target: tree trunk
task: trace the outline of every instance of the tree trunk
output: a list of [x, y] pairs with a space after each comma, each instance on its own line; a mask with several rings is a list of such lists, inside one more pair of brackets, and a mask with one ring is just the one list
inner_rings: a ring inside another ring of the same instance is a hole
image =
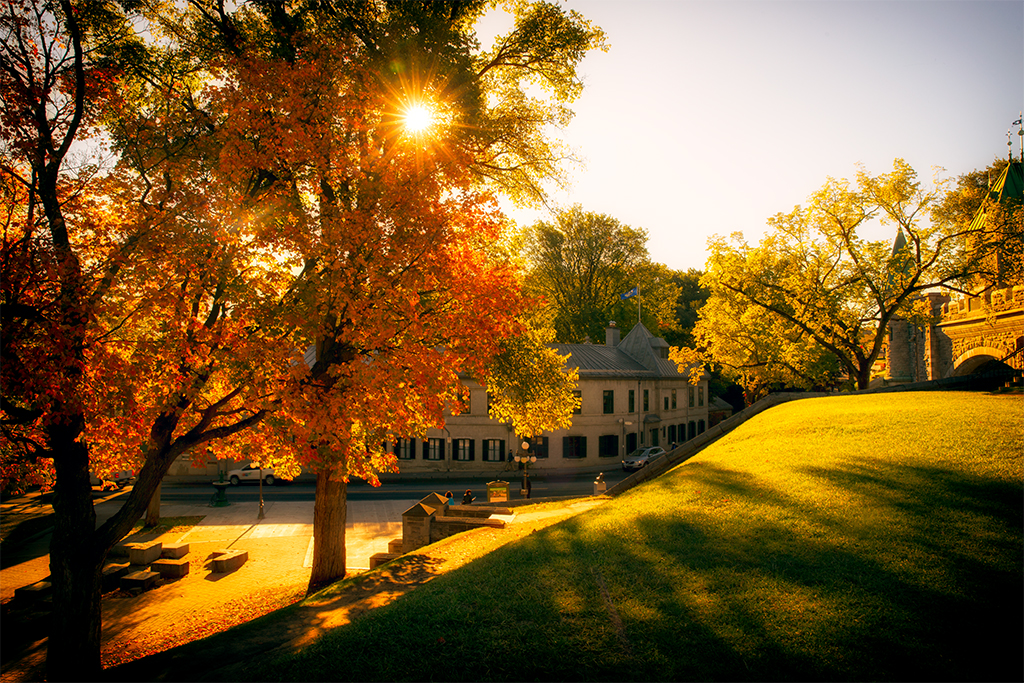
[[50, 545], [50, 565], [54, 608], [52, 613], [47, 656], [47, 679], [51, 681], [80, 680], [94, 680], [100, 676], [101, 590], [101, 572], [105, 553], [97, 552], [94, 541], [96, 518], [92, 502], [89, 476], [87, 447], [76, 439], [78, 429], [64, 428], [67, 433], [53, 440], [58, 447], [54, 462], [57, 473], [53, 503], [55, 522]]
[[324, 587], [345, 577], [346, 569], [345, 529], [347, 513], [347, 482], [331, 480], [331, 469], [317, 471], [314, 507], [314, 525], [313, 529], [314, 547], [312, 569], [306, 594], [311, 594]]
[[864, 390], [868, 388], [870, 383], [871, 367], [872, 366], [868, 365], [857, 368], [857, 390]]
[[148, 504], [145, 519], [145, 527], [153, 527], [159, 524], [160, 514], [160, 501], [162, 484], [158, 484]]

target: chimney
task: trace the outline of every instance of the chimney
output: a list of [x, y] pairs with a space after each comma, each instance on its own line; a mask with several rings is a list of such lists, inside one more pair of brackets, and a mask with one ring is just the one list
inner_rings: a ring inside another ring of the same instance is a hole
[[606, 346], [613, 347], [617, 346], [620, 340], [620, 331], [615, 322], [611, 321], [606, 328]]

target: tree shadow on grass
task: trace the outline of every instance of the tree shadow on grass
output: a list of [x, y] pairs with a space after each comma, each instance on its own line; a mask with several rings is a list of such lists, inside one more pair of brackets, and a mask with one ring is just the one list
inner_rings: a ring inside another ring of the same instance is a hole
[[[194, 678], [374, 680], [428, 679], [459, 680], [1021, 680], [1022, 629], [1021, 492], [1005, 482], [947, 470], [895, 465], [882, 470], [866, 462], [804, 472], [837, 492], [836, 505], [824, 505], [749, 473], [702, 463], [683, 476], [662, 478], [603, 507], [532, 534], [432, 581], [436, 567], [390, 564], [396, 574], [379, 595], [399, 584], [420, 589], [385, 595], [389, 603], [348, 628], [334, 629], [354, 615], [341, 604], [308, 604], [298, 619], [276, 614], [248, 625], [242, 651], [236, 638], [206, 639], [194, 650], [179, 648], [175, 666], [123, 667], [118, 677], [157, 680], [156, 673], [196, 671], [192, 651], [216, 661], [225, 656], [238, 664], [191, 674]], [[261, 644], [256, 632], [281, 632], [284, 617], [295, 624]], [[362, 605], [374, 591], [367, 583]], [[294, 659], [297, 645], [309, 643]]]
[[365, 612], [392, 602], [414, 588], [432, 580], [438, 573], [439, 561], [426, 556], [410, 555], [389, 563], [379, 571], [358, 576], [322, 592], [306, 602], [294, 605], [219, 634], [107, 670], [105, 674], [107, 680], [237, 680], [236, 672], [246, 669], [253, 661], [287, 654], [307, 645], [332, 629], [345, 625]]
[[871, 519], [847, 518], [833, 510], [816, 509], [768, 487], [746, 473], [705, 465], [686, 484], [715, 492], [718, 500], [732, 501], [709, 512], [687, 508], [686, 516], [664, 510], [635, 517], [636, 534], [644, 542], [631, 544], [627, 534], [607, 535], [597, 543], [607, 577], [620, 591], [612, 597], [634, 608], [620, 610], [630, 640], [647, 644], [635, 678], [962, 680], [1020, 680], [1022, 673], [1022, 591], [1021, 488], [1013, 484], [946, 469], [894, 464], [879, 472], [872, 463], [807, 471], [858, 497]]
[[[414, 654], [382, 657], [399, 661], [348, 672], [352, 679], [401, 678], [402, 662], [414, 668], [416, 659], [431, 663], [414, 671], [445, 670], [445, 662], [460, 662], [442, 677], [459, 680], [1021, 680], [1023, 632], [1019, 607], [1024, 599], [1021, 559], [1021, 491], [1007, 482], [942, 469], [896, 465], [874, 474], [857, 465], [807, 472], [828, 481], [845, 495], [846, 504], [831, 509], [769, 485], [753, 474], [705, 464], [689, 475], [684, 486], [668, 478], [649, 487], [653, 498], [669, 490], [681, 505], [650, 505], [639, 499], [571, 519], [527, 538], [446, 578], [455, 602], [499, 605], [486, 615], [470, 609], [437, 610], [438, 602], [424, 601], [381, 619], [373, 631], [354, 630], [319, 650], [317, 656], [369, 647], [368, 633], [395, 633], [420, 605], [436, 605], [429, 616], [415, 615], [422, 642], [403, 640], [402, 648]], [[486, 637], [489, 649], [447, 639], [442, 649], [429, 636], [459, 628]], [[613, 510], [647, 510], [616, 527]]]

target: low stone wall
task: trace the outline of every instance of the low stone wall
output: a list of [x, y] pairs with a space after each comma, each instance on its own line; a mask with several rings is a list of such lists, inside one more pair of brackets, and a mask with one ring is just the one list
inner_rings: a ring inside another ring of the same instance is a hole
[[756, 415], [768, 409], [789, 401], [810, 398], [840, 395], [818, 392], [780, 393], [770, 395], [721, 422], [664, 455], [607, 490], [606, 495], [613, 496], [618, 495], [637, 485], [660, 475], [679, 464], [686, 461], [723, 436]]
[[434, 519], [430, 527], [430, 542], [433, 543], [462, 532], [483, 527], [504, 528], [504, 521], [477, 517], [444, 517]]
[[968, 391], [973, 390], [992, 391], [1021, 373], [1010, 370], [998, 370], [990, 372], [875, 388], [856, 392], [832, 393], [819, 392], [783, 393], [771, 394], [659, 458], [607, 490], [606, 495], [613, 496], [623, 493], [637, 485], [660, 475], [679, 464], [686, 461], [723, 436], [759, 413], [789, 401], [813, 398], [910, 391]]
[[514, 513], [510, 508], [503, 507], [483, 506], [458, 505], [449, 505], [444, 516], [468, 517], [485, 519], [495, 514], [504, 515], [509, 515]]
[[403, 513], [403, 535], [401, 543], [402, 552], [406, 553], [418, 548], [468, 530], [481, 527], [504, 528], [504, 521], [489, 518], [493, 515], [508, 515], [513, 514], [512, 510], [505, 507], [450, 505], [443, 496], [432, 493]]

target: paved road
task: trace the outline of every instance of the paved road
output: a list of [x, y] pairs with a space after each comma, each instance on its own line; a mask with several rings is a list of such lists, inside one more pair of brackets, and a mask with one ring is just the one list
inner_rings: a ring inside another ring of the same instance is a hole
[[[348, 486], [347, 495], [349, 501], [376, 501], [421, 499], [430, 493], [451, 490], [459, 496], [467, 489], [472, 490], [481, 503], [486, 497], [486, 483], [497, 478], [510, 482], [510, 495], [513, 500], [518, 499], [521, 476], [518, 472], [503, 472], [491, 477], [486, 476], [428, 479], [414, 479], [386, 482], [377, 488], [360, 481], [354, 481]], [[574, 473], [547, 473], [531, 475], [533, 499], [541, 498], [592, 495], [595, 472]], [[162, 484], [161, 505], [207, 503], [214, 493], [209, 481], [169, 481]], [[304, 476], [293, 483], [263, 487], [264, 501], [287, 502], [313, 501], [315, 489], [313, 480]], [[229, 501], [250, 502], [259, 500], [260, 488], [257, 484], [245, 484], [227, 489]], [[609, 488], [630, 474], [618, 468], [603, 473]]]

